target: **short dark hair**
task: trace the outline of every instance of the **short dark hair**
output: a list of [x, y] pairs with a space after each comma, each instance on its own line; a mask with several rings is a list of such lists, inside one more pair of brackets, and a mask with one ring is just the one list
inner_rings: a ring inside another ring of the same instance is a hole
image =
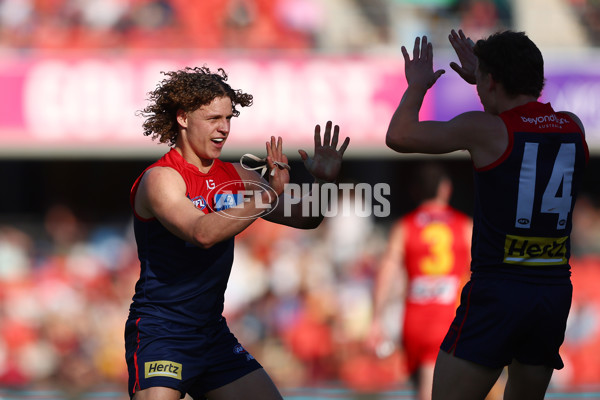
[[239, 113], [235, 105], [246, 107], [252, 105], [253, 98], [251, 94], [244, 93], [240, 90], [234, 90], [226, 82], [228, 77], [224, 70], [220, 68], [214, 74], [209, 68], [205, 67], [187, 67], [183, 70], [167, 72], [161, 72], [168, 77], [159, 83], [156, 89], [148, 94], [150, 104], [136, 113], [146, 118], [143, 124], [144, 134], [158, 140], [162, 143], [175, 144], [179, 131], [179, 126], [177, 122], [177, 112], [181, 110], [190, 112], [210, 103], [217, 97], [227, 97], [231, 99], [233, 116], [237, 117]]
[[424, 161], [417, 164], [412, 179], [412, 194], [415, 201], [420, 202], [433, 199], [437, 196], [439, 187], [442, 181], [451, 179], [442, 164], [434, 161]]
[[542, 55], [539, 49], [524, 32], [504, 31], [493, 34], [486, 39], [478, 40], [473, 49], [479, 61], [479, 67], [482, 72], [490, 73], [494, 80], [502, 84], [508, 95], [513, 96], [524, 94], [540, 98], [545, 82], [544, 73], [544, 63]]

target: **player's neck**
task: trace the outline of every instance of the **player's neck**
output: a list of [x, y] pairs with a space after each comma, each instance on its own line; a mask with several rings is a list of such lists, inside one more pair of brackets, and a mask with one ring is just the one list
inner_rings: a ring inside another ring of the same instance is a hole
[[179, 152], [182, 156], [188, 163], [193, 165], [198, 168], [199, 171], [203, 173], [208, 173], [210, 170], [214, 162], [214, 159], [204, 159], [200, 157], [192, 151], [185, 151], [180, 147], [176, 146], [174, 149]]
[[440, 198], [431, 198], [433, 199], [426, 200], [421, 204], [423, 207], [434, 208], [443, 208], [447, 206], [447, 202], [444, 200]]
[[536, 102], [537, 98], [533, 96], [529, 95], [518, 95], [513, 97], [504, 95], [505, 96], [498, 96], [497, 108], [498, 114], [500, 114], [511, 109], [524, 105], [531, 102]]

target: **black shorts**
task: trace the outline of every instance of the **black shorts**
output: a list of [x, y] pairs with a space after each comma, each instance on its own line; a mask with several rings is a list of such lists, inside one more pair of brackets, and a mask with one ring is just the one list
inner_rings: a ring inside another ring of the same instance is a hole
[[460, 358], [493, 368], [505, 367], [514, 359], [524, 364], [533, 365], [544, 365], [560, 370], [564, 365], [559, 354], [559, 349], [564, 339], [568, 314], [570, 309], [573, 289], [569, 279], [558, 284], [542, 284], [492, 278], [474, 278], [465, 285], [461, 295], [461, 304], [440, 349]]
[[188, 392], [194, 399], [203, 399], [206, 392], [228, 384], [257, 369], [262, 367], [241, 345], [230, 331], [224, 318], [214, 325], [202, 328], [192, 327], [150, 317], [143, 317], [136, 319], [129, 319], [126, 324], [125, 335], [126, 358], [129, 376], [129, 394], [131, 398], [135, 391], [157, 386], [171, 388], [181, 391], [182, 397]]

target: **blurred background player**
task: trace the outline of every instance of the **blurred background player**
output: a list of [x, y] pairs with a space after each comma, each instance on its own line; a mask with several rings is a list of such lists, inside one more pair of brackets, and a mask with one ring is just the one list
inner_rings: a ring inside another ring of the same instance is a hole
[[376, 276], [374, 296], [374, 316], [369, 339], [370, 346], [376, 348], [386, 341], [384, 313], [386, 307], [399, 281], [404, 295], [404, 318], [401, 331], [402, 352], [405, 358], [407, 372], [417, 385], [419, 400], [431, 399], [431, 392], [434, 367], [439, 347], [456, 310], [460, 286], [467, 279], [472, 223], [470, 217], [448, 205], [452, 192], [452, 183], [441, 165], [431, 162], [417, 168], [412, 193], [419, 206], [396, 222], [392, 228], [388, 244]]

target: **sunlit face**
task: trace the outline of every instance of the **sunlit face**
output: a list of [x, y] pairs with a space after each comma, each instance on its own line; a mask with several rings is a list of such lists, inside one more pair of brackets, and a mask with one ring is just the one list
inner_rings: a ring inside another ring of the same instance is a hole
[[178, 113], [177, 120], [180, 125], [180, 133], [177, 140], [176, 147], [181, 149], [185, 157], [189, 156], [196, 157], [201, 160], [203, 165], [211, 165], [213, 160], [219, 157], [230, 131], [231, 118], [233, 117], [232, 102], [229, 97], [217, 97], [209, 104], [203, 106], [191, 112], [185, 112], [181, 111]]

